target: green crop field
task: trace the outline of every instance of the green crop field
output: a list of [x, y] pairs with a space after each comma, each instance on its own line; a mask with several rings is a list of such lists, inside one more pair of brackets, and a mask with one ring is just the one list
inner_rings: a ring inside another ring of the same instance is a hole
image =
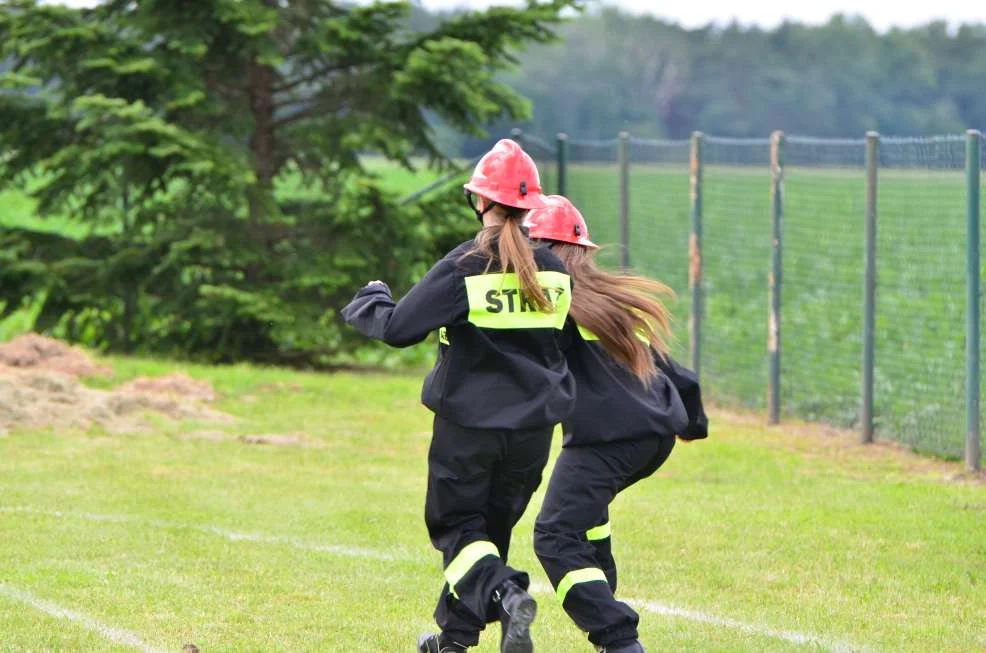
[[[441, 583], [440, 555], [429, 546], [422, 518], [430, 414], [417, 403], [421, 375], [306, 374], [246, 367], [185, 367], [184, 372], [212, 382], [221, 396], [216, 407], [237, 417], [232, 423], [152, 421], [153, 428], [133, 431], [12, 430], [0, 443], [0, 651], [177, 651], [192, 642], [204, 653], [255, 651], [411, 651], [417, 634], [430, 628], [433, 602]], [[986, 648], [986, 552], [982, 538], [986, 488], [981, 482], [951, 479], [959, 466], [934, 462], [884, 446], [863, 448], [848, 438], [807, 427], [763, 428], [748, 418], [713, 411], [710, 440], [678, 446], [663, 470], [618, 498], [613, 511], [614, 545], [621, 567], [621, 593], [642, 611], [642, 638], [652, 651], [729, 652], [835, 651], [970, 652]], [[538, 652], [563, 653], [592, 650], [559, 608], [531, 551], [531, 527], [540, 492], [515, 532], [512, 560], [532, 573], [540, 608], [535, 634]], [[113, 358], [117, 376], [100, 387], [172, 370], [171, 364]], [[282, 446], [244, 444], [237, 435], [290, 434], [299, 442]], [[476, 651], [497, 651], [495, 626]]]
[[[89, 232], [89, 228], [85, 223], [70, 216], [54, 215], [38, 216], [36, 202], [23, 191], [12, 188], [0, 191], [0, 227], [30, 226], [39, 229], [63, 234], [76, 238], [82, 238]], [[409, 170], [391, 163], [380, 157], [366, 157], [362, 163], [367, 170], [383, 179], [386, 187], [400, 196], [412, 193], [442, 175], [427, 167], [427, 161], [418, 159], [412, 160], [415, 170]], [[302, 178], [296, 174], [286, 174], [278, 180], [277, 190], [280, 195], [302, 192]]]
[[[881, 171], [877, 246], [876, 413], [878, 433], [926, 452], [953, 457], [961, 456], [965, 431], [964, 377], [965, 281], [965, 197], [963, 172], [913, 170]], [[782, 311], [782, 398], [784, 414], [849, 427], [858, 423], [862, 350], [864, 187], [862, 171], [796, 168], [786, 170], [783, 244]], [[770, 250], [770, 176], [768, 168], [712, 166], [705, 169], [703, 256], [705, 308], [702, 369], [710, 394], [720, 402], [754, 408], [765, 406], [767, 383], [766, 341]], [[689, 174], [686, 166], [633, 165], [630, 177], [630, 263], [632, 268], [664, 280], [679, 293], [675, 305], [679, 356], [688, 351]], [[574, 163], [568, 170], [569, 195], [585, 214], [594, 240], [604, 246], [601, 258], [612, 266], [620, 262], [619, 181], [616, 165]]]

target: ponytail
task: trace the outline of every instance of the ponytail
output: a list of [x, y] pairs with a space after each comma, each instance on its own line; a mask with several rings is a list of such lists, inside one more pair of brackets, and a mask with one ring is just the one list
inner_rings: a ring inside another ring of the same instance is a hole
[[[486, 227], [477, 235], [474, 248], [470, 253], [484, 256], [488, 261], [486, 272], [489, 272], [495, 261], [499, 264], [500, 272], [516, 272], [519, 281], [521, 294], [527, 302], [541, 312], [550, 313], [555, 311], [555, 307], [538, 281], [537, 274], [539, 270], [535, 260], [533, 247], [520, 226], [527, 212], [509, 207], [503, 207], [506, 212], [503, 224]], [[496, 253], [492, 250], [496, 242]]]
[[576, 323], [596, 335], [604, 349], [615, 359], [624, 365], [643, 382], [651, 381], [657, 374], [651, 347], [665, 359], [668, 355], [671, 336], [670, 313], [658, 296], [673, 296], [673, 291], [663, 283], [640, 276], [610, 273], [597, 268], [591, 251], [584, 247], [557, 242], [552, 249], [566, 266], [573, 281], [574, 290], [569, 314]]
[[501, 229], [498, 244], [498, 257], [503, 271], [513, 271], [517, 274], [520, 284], [522, 294], [530, 304], [536, 307], [538, 311], [548, 313], [554, 311], [554, 306], [539, 283], [537, 277], [538, 267], [534, 258], [533, 248], [527, 237], [521, 229], [521, 218], [508, 217]]

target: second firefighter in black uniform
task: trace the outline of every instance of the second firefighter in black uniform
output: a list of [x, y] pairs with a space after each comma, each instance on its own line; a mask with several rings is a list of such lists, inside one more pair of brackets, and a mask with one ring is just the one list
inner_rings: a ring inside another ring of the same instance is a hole
[[616, 599], [617, 569], [612, 552], [609, 506], [618, 493], [654, 473], [669, 458], [677, 435], [687, 440], [707, 437], [707, 421], [696, 376], [667, 356], [668, 314], [662, 303], [653, 296], [668, 290], [660, 283], [641, 277], [609, 274], [597, 268], [592, 257], [596, 246], [589, 238], [584, 218], [566, 198], [550, 195], [547, 208], [531, 212], [528, 217], [531, 238], [547, 241], [565, 264], [573, 278], [574, 292], [568, 328], [567, 358], [579, 391], [575, 411], [564, 420], [563, 449], [555, 465], [535, 528], [535, 550], [566, 612], [599, 650], [608, 653], [644, 653], [637, 631], [639, 616], [630, 606]]

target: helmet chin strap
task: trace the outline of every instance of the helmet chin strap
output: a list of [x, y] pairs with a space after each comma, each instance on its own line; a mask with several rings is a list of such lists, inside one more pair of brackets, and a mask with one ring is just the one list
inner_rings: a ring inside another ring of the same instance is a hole
[[469, 190], [465, 191], [465, 196], [470, 207], [476, 215], [478, 219], [482, 224], [484, 215], [494, 208], [497, 203], [487, 199], [487, 204], [484, 209], [480, 210], [475, 205], [473, 192], [472, 194]]

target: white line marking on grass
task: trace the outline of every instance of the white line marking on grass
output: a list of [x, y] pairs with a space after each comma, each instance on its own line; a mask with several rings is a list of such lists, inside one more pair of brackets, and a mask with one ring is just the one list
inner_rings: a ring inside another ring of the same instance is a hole
[[[99, 522], [130, 523], [169, 529], [186, 529], [216, 535], [232, 541], [287, 545], [301, 550], [388, 561], [406, 560], [411, 558], [379, 550], [309, 542], [298, 538], [232, 531], [222, 528], [159, 520], [151, 520], [125, 515], [102, 514], [45, 510], [27, 506], [0, 507], [0, 513], [21, 513], [36, 514], [60, 518], [67, 517]], [[668, 617], [673, 617], [737, 630], [752, 635], [778, 639], [802, 646], [815, 645], [836, 653], [875, 653], [873, 648], [833, 640], [807, 633], [779, 630], [762, 625], [749, 623], [652, 601], [620, 598], [641, 610]], [[531, 585], [531, 592], [541, 594], [555, 594], [549, 585], [535, 583]]]
[[[709, 624], [714, 626], [738, 630], [747, 634], [783, 640], [798, 645], [816, 645], [834, 653], [860, 653], [864, 651], [874, 653], [871, 648], [829, 639], [811, 634], [773, 629], [763, 625], [747, 623], [736, 620], [656, 602], [622, 597], [618, 597], [635, 608], [663, 616], [680, 618], [696, 622]], [[534, 593], [555, 594], [550, 586], [533, 582], [530, 589]]]
[[762, 625], [752, 624], [651, 601], [628, 599], [627, 602], [650, 612], [664, 616], [677, 617], [721, 627], [732, 628], [752, 635], [763, 636], [786, 641], [794, 644], [803, 645], [815, 644], [835, 653], [856, 653], [873, 650], [853, 644], [831, 640], [810, 634], [791, 631], [776, 630]]
[[152, 647], [144, 642], [135, 634], [128, 631], [106, 625], [87, 616], [42, 599], [24, 590], [0, 582], [0, 596], [29, 606], [52, 617], [72, 621], [114, 643], [132, 647], [144, 653], [166, 653], [164, 650]]
[[371, 549], [328, 544], [315, 543], [295, 538], [232, 531], [212, 526], [203, 527], [191, 525], [176, 525], [172, 527], [188, 528], [217, 535], [233, 541], [241, 541], [271, 544], [282, 544], [307, 551], [354, 557], [393, 561], [401, 559], [401, 557], [382, 551]]
[[391, 561], [399, 560], [405, 558], [385, 551], [357, 547], [311, 542], [298, 538], [236, 531], [214, 526], [207, 526], [163, 520], [139, 518], [127, 515], [47, 510], [26, 506], [0, 506], [0, 513], [18, 513], [33, 514], [57, 518], [72, 518], [105, 523], [131, 523], [165, 529], [190, 530], [219, 536], [234, 542], [245, 542], [286, 545], [300, 550], [344, 556]]

